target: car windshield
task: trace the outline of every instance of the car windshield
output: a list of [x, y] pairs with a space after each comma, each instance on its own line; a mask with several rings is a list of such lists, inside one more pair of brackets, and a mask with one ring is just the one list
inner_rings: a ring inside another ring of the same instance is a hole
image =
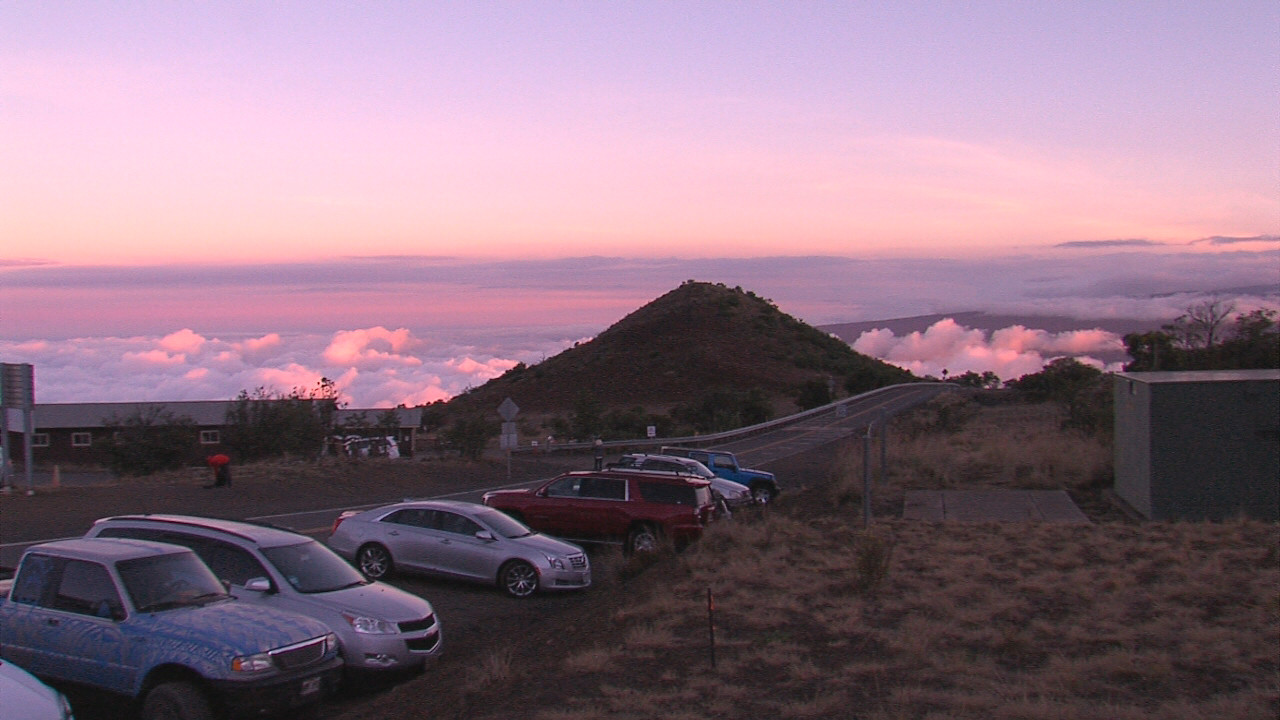
[[180, 607], [204, 604], [229, 597], [220, 583], [209, 568], [192, 552], [159, 555], [117, 562], [117, 570], [134, 607], [140, 612], [149, 613]]
[[315, 540], [310, 540], [299, 544], [266, 548], [262, 549], [263, 554], [296, 591], [303, 593], [323, 593], [368, 583], [358, 571], [334, 552]]
[[532, 534], [532, 530], [503, 512], [493, 509], [485, 508], [474, 513], [474, 517], [486, 525], [501, 537], [508, 538], [515, 538], [524, 537]]

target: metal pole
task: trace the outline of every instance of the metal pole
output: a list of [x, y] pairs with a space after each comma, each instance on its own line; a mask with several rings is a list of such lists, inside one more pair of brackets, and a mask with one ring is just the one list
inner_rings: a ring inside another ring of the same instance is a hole
[[34, 424], [34, 414], [32, 404], [27, 404], [24, 414], [24, 459], [27, 488], [26, 495], [34, 495], [33, 474], [33, 446]]
[[9, 492], [12, 487], [12, 479], [9, 472], [12, 466], [11, 444], [9, 439], [8, 416], [8, 408], [0, 404], [0, 492]]
[[710, 663], [712, 668], [716, 668], [716, 648], [714, 618], [715, 607], [712, 592], [708, 587], [707, 592], [708, 629], [709, 633], [709, 647]]
[[864, 510], [864, 529], [870, 528], [871, 520], [871, 478], [872, 474], [871, 467], [871, 444], [873, 425], [868, 423], [863, 440], [864, 470], [864, 496], [863, 500]]
[[880, 422], [880, 468], [879, 481], [882, 485], [887, 482], [887, 431], [888, 423], [882, 411]]

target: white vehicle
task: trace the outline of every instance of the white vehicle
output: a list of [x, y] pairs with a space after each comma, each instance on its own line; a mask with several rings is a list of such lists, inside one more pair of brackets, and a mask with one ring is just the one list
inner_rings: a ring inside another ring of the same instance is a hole
[[49, 687], [21, 668], [11, 663], [0, 660], [0, 720], [73, 720], [73, 716], [71, 706], [63, 694]]

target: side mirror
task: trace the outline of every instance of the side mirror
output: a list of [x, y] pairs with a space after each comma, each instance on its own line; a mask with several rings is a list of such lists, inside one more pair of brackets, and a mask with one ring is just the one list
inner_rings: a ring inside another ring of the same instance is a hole
[[245, 590], [264, 593], [273, 593], [274, 589], [269, 579], [264, 577], [255, 577], [248, 580], [245, 584]]
[[475, 537], [481, 540], [490, 542], [495, 540], [494, 535], [490, 531], [486, 530], [480, 530], [475, 533]]

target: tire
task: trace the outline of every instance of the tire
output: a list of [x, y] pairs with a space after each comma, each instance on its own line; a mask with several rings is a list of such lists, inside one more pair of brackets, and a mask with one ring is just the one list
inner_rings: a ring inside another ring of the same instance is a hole
[[160, 684], [149, 691], [144, 699], [141, 715], [142, 720], [212, 720], [214, 715], [208, 699], [200, 688], [189, 682], [180, 681]]
[[776, 494], [771, 486], [761, 483], [751, 486], [751, 493], [757, 504], [764, 505], [771, 503], [774, 499]]
[[510, 596], [516, 598], [526, 598], [537, 592], [539, 585], [539, 576], [536, 568], [528, 562], [521, 560], [510, 560], [500, 568], [498, 575], [498, 585]]
[[361, 547], [357, 552], [356, 559], [356, 566], [366, 577], [372, 580], [377, 580], [388, 576], [393, 570], [394, 565], [391, 555], [387, 549], [380, 544], [372, 543]]
[[656, 552], [659, 548], [660, 539], [658, 534], [652, 526], [643, 525], [632, 529], [628, 535], [624, 548], [626, 554], [647, 553]]

